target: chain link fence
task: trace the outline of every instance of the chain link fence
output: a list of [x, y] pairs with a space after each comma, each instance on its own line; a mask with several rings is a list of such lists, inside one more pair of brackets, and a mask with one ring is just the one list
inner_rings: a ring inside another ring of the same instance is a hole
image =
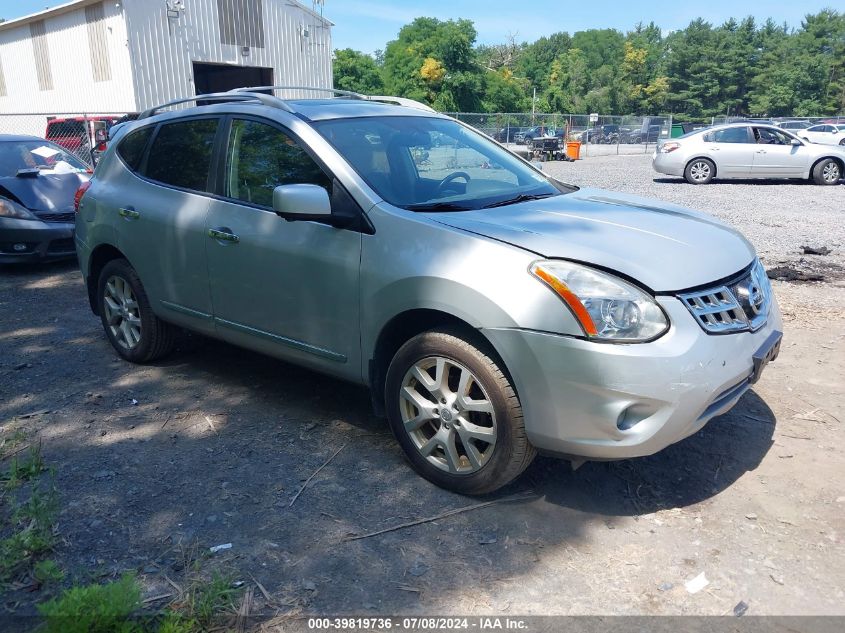
[[447, 114], [473, 127], [515, 150], [543, 155], [557, 144], [562, 153], [570, 143], [580, 143], [580, 147], [571, 151], [579, 152], [581, 158], [600, 155], [649, 153], [653, 151], [658, 140], [667, 138], [671, 135], [672, 116], [619, 116], [601, 115], [597, 117], [591, 115], [531, 113], [458, 113]]
[[108, 130], [116, 123], [129, 117], [126, 113], [95, 113], [47, 113], [0, 113], [0, 134], [28, 135], [43, 138], [57, 144], [78, 157], [90, 166], [94, 166], [99, 156], [105, 149], [108, 138]]

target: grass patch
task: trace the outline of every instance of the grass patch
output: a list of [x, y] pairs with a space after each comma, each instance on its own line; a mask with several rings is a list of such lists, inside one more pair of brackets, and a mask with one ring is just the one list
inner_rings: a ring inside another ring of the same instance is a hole
[[2, 475], [3, 482], [7, 489], [15, 489], [23, 482], [33, 479], [46, 470], [46, 469], [41, 453], [41, 443], [30, 446], [27, 452], [22, 455], [14, 455], [10, 461], [9, 470]]
[[52, 560], [42, 560], [34, 565], [32, 574], [35, 580], [41, 585], [46, 585], [61, 582], [64, 578], [64, 571]]
[[124, 574], [118, 581], [102, 585], [95, 584], [82, 587], [74, 587], [66, 591], [59, 597], [38, 606], [38, 610], [45, 619], [45, 630], [49, 633], [128, 633], [143, 630], [137, 622], [133, 622], [130, 618], [141, 606], [139, 585], [132, 574]]
[[215, 573], [209, 581], [195, 579], [185, 591], [184, 599], [158, 614], [142, 613], [141, 587], [134, 575], [127, 573], [118, 580], [104, 585], [96, 584], [74, 587], [65, 591], [58, 597], [38, 606], [38, 610], [45, 619], [45, 633], [147, 633], [153, 631], [160, 633], [198, 633], [209, 630], [224, 614], [233, 615], [236, 609], [236, 601], [241, 592], [232, 586], [232, 577]]
[[56, 493], [52, 481], [47, 491], [43, 491], [37, 483], [33, 484], [29, 499], [23, 504], [14, 503], [10, 522], [14, 530], [11, 535], [0, 540], [0, 581], [7, 582], [29, 568], [35, 559], [53, 549], [56, 540], [53, 529], [57, 506]]

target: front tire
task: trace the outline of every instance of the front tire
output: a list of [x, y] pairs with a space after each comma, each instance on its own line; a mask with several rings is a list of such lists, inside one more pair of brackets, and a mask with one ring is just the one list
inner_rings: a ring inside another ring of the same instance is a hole
[[121, 357], [133, 363], [147, 363], [166, 356], [172, 350], [174, 343], [174, 327], [156, 317], [152, 310], [148, 297], [136, 272], [126, 259], [116, 259], [107, 263], [101, 272], [97, 287], [98, 309], [105, 332], [112, 345]]
[[687, 182], [691, 184], [707, 184], [711, 182], [715, 175], [716, 170], [715, 165], [711, 160], [704, 158], [697, 158], [688, 163], [684, 171], [684, 177]]
[[494, 491], [515, 479], [533, 461], [535, 450], [526, 437], [521, 406], [513, 386], [484, 344], [470, 343], [454, 331], [429, 331], [412, 338], [397, 351], [388, 369], [385, 388], [385, 399], [390, 426], [412, 467], [423, 477], [443, 488], [464, 494], [477, 495]]
[[812, 174], [812, 180], [819, 185], [836, 185], [843, 176], [842, 169], [842, 165], [834, 159], [828, 158], [820, 161], [813, 167]]

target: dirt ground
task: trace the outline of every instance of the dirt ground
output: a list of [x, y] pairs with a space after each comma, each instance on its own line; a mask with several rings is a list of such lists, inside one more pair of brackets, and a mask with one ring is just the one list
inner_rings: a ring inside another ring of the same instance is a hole
[[[0, 278], [0, 418], [4, 436], [20, 429], [43, 443], [45, 461], [54, 468], [60, 499], [58, 563], [76, 580], [114, 577], [125, 569], [137, 571], [149, 596], [168, 593], [192, 554], [220, 544], [233, 543], [208, 561], [266, 589], [272, 602], [256, 591], [255, 609], [267, 617], [282, 614], [725, 614], [743, 600], [752, 614], [845, 614], [845, 500], [843, 442], [845, 438], [845, 320], [835, 304], [844, 288], [834, 284], [774, 284], [787, 317], [783, 353], [733, 411], [711, 422], [702, 432], [652, 457], [616, 463], [588, 463], [573, 473], [565, 462], [541, 458], [517, 482], [488, 501], [529, 493], [530, 497], [359, 540], [346, 539], [480, 502], [439, 490], [410, 472], [383, 421], [372, 416], [366, 391], [286, 364], [198, 337], [189, 337], [168, 361], [142, 368], [117, 359], [87, 306], [80, 273], [71, 263], [3, 270]], [[7, 612], [27, 613], [39, 596], [21, 589], [2, 596]], [[309, 476], [340, 447], [344, 447], [291, 506], [291, 500]], [[703, 572], [710, 584], [692, 595], [683, 584]]]

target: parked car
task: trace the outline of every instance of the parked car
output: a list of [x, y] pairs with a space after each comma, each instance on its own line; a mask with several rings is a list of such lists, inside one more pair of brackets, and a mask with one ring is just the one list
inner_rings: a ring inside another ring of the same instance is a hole
[[634, 144], [653, 143], [657, 143], [662, 133], [662, 126], [658, 124], [654, 124], [645, 129], [636, 130], [630, 134], [630, 143]]
[[516, 137], [518, 134], [522, 134], [530, 128], [524, 127], [509, 126], [511, 127], [502, 127], [494, 136], [495, 140], [501, 143], [507, 143], [516, 142]]
[[845, 146], [845, 124], [819, 124], [795, 132], [798, 136], [811, 142], [829, 145], [840, 145]]
[[54, 118], [48, 120], [45, 134], [45, 138], [59, 145], [83, 160], [93, 165], [97, 162], [98, 157], [105, 150], [108, 140], [108, 133], [111, 126], [120, 119], [115, 116], [103, 116]]
[[692, 184], [706, 184], [714, 179], [751, 178], [789, 178], [812, 179], [817, 185], [836, 185], [845, 173], [845, 150], [811, 143], [775, 126], [734, 123], [692, 133], [659, 144], [653, 157], [653, 168], [660, 173], [683, 177]]
[[529, 144], [534, 138], [546, 135], [546, 128], [543, 126], [535, 126], [525, 129], [524, 131], [520, 132], [515, 135], [515, 142], [518, 144]]
[[811, 126], [813, 124], [809, 121], [805, 120], [791, 120], [787, 121], [783, 121], [776, 123], [777, 126], [783, 129], [789, 130], [794, 132], [805, 129]]
[[[79, 205], [76, 240], [89, 300], [117, 354], [130, 362], [149, 363], [171, 351], [175, 327], [183, 327], [369, 387], [414, 470], [442, 487], [470, 495], [490, 492], [519, 476], [538, 451], [579, 459], [622, 459], [651, 454], [694, 433], [735, 404], [778, 353], [783, 323], [766, 274], [749, 241], [717, 219], [670, 204], [618, 193], [562, 184], [485, 136], [418, 103], [371, 103], [365, 97], [281, 101], [268, 95], [243, 92], [236, 102], [231, 94], [199, 96], [208, 105], [172, 110], [156, 107], [117, 131]], [[435, 169], [417, 171], [412, 155], [428, 147], [435, 132], [464, 147], [458, 155], [445, 151]]]
[[0, 135], [0, 263], [14, 263], [61, 259], [75, 256], [73, 236], [75, 218], [74, 197], [80, 185], [89, 179], [89, 169], [78, 158], [53, 143], [32, 136]]

